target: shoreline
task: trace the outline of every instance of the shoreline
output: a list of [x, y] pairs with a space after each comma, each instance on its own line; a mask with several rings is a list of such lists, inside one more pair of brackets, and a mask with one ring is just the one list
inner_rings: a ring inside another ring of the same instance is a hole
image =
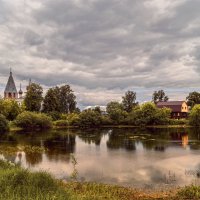
[[[112, 128], [116, 128], [120, 129], [127, 128], [133, 128], [146, 129], [150, 128], [157, 129], [165, 129], [182, 128], [199, 128], [197, 127], [196, 127], [188, 125], [156, 125], [142, 126], [125, 125], [101, 125], [103, 126], [93, 127], [86, 127], [70, 126], [53, 126], [53, 127], [49, 129], [45, 129], [41, 130], [37, 129], [40, 131], [47, 130], [51, 130], [68, 129], [79, 129], [83, 130], [92, 129], [97, 129]], [[25, 129], [18, 127], [11, 127], [9, 131], [7, 132], [11, 132], [22, 131]], [[37, 130], [36, 128], [35, 130]], [[31, 131], [33, 131], [32, 129]]]

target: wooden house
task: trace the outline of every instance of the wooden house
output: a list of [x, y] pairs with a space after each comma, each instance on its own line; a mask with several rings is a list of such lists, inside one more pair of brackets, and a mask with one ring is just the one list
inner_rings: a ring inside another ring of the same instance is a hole
[[187, 103], [184, 101], [170, 101], [166, 102], [158, 102], [157, 105], [158, 108], [165, 108], [163, 107], [170, 108], [172, 110], [171, 114], [171, 118], [176, 119], [178, 119], [187, 118], [189, 110]]

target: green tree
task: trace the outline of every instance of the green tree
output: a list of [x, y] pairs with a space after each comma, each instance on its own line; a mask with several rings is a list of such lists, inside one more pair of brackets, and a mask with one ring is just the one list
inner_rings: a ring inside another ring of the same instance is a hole
[[154, 91], [152, 98], [152, 100], [156, 105], [157, 102], [164, 101], [165, 102], [169, 100], [168, 96], [166, 96], [165, 92], [162, 90], [158, 90], [160, 91]]
[[16, 120], [14, 121], [15, 125], [22, 128], [26, 130], [41, 129], [48, 129], [52, 127], [52, 118], [43, 113], [38, 113], [27, 111], [25, 111], [17, 116]]
[[156, 125], [165, 125], [169, 124], [169, 123], [171, 116], [171, 109], [167, 108], [160, 108], [162, 109], [156, 108], [155, 118], [154, 123]]
[[60, 109], [62, 113], [71, 113], [75, 111], [76, 107], [76, 97], [73, 92], [69, 85], [65, 85], [60, 87], [60, 93], [59, 97]]
[[136, 103], [136, 93], [132, 91], [129, 91], [124, 94], [126, 95], [122, 97], [122, 104], [125, 111], [129, 113], [130, 112], [132, 111], [133, 107], [134, 107], [139, 104], [138, 103], [137, 101]]
[[189, 124], [193, 126], [200, 126], [200, 105], [195, 105], [192, 109], [190, 114], [189, 115]]
[[4, 115], [0, 114], [0, 133], [3, 133], [9, 130], [9, 127], [8, 122], [5, 117]]
[[101, 119], [101, 115], [100, 113], [90, 109], [82, 111], [80, 115], [78, 116], [80, 117], [76, 119], [79, 120], [75, 123], [79, 126], [82, 127], [95, 127], [100, 126], [102, 121]]
[[6, 118], [6, 119], [11, 121], [15, 119], [19, 113], [20, 114], [23, 110], [23, 105], [21, 108], [16, 101], [11, 99], [7, 99], [3, 100], [1, 98], [0, 103], [0, 114], [3, 114]]
[[60, 112], [60, 104], [59, 99], [60, 91], [59, 87], [54, 87], [56, 88], [50, 88], [47, 92], [44, 98], [43, 105], [43, 112], [47, 113], [54, 112]]
[[43, 95], [43, 89], [40, 85], [35, 83], [31, 83], [27, 88], [27, 91], [24, 101], [26, 108], [26, 110], [31, 111], [36, 111], [36, 112], [40, 111], [41, 107], [41, 104], [43, 100], [42, 93]]
[[141, 106], [140, 111], [140, 116], [138, 116], [138, 119], [140, 119], [140, 125], [154, 125], [155, 123], [154, 124], [155, 120], [155, 117], [157, 109], [154, 103], [147, 102], [149, 103], [145, 103]]
[[189, 94], [186, 98], [188, 106], [190, 106], [192, 109], [196, 104], [200, 104], [200, 93], [195, 91], [190, 93]]
[[122, 122], [123, 122], [123, 121], [127, 116], [127, 112], [123, 110], [123, 108], [122, 104], [118, 103], [120, 102], [113, 102], [115, 101], [111, 102], [107, 104], [107, 108], [106, 109], [108, 114], [110, 118], [113, 122], [114, 124], [118, 124]]
[[80, 108], [76, 107], [74, 111], [74, 113], [78, 114], [82, 113], [81, 112]]
[[156, 125], [164, 125], [169, 123], [170, 116], [171, 112], [171, 110], [167, 108], [163, 108], [161, 109], [157, 108], [155, 104], [150, 102], [148, 102], [140, 106], [136, 106], [129, 114], [127, 118], [127, 123], [133, 125], [139, 126]]
[[94, 109], [94, 111], [99, 112], [97, 113], [101, 114], [101, 108], [98, 106], [97, 105]]
[[67, 113], [71, 113], [77, 111], [76, 108], [76, 97], [71, 89], [69, 85], [64, 85], [64, 86], [52, 88], [49, 89], [46, 94], [44, 99], [43, 108], [43, 112], [48, 113], [52, 112]]

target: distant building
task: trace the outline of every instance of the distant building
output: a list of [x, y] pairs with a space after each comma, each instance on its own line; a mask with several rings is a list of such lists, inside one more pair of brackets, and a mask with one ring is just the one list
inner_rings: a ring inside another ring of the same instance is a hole
[[90, 109], [94, 110], [96, 108], [100, 108], [101, 113], [102, 115], [106, 115], [107, 114], [106, 107], [107, 106], [101, 106], [95, 105], [97, 106], [90, 106], [84, 107], [86, 108], [82, 110], [86, 110]]
[[187, 103], [184, 101], [169, 101], [167, 102], [158, 102], [157, 105], [158, 108], [165, 108], [163, 107], [170, 108], [172, 110], [171, 114], [171, 118], [176, 119], [187, 118], [189, 110]]
[[12, 71], [10, 71], [10, 75], [5, 89], [4, 94], [4, 99], [13, 99], [17, 101], [20, 106], [21, 106], [24, 99], [23, 94], [22, 87], [21, 89], [21, 85], [20, 83], [20, 88], [19, 93], [17, 90], [14, 79], [12, 73]]

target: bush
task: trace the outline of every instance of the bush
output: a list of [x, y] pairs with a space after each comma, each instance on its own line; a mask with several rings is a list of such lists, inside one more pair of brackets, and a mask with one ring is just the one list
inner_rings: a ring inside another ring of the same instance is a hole
[[63, 120], [67, 121], [68, 125], [74, 126], [78, 125], [79, 121], [79, 114], [75, 113], [71, 113], [69, 114], [61, 114], [61, 120]]
[[112, 125], [113, 123], [113, 122], [110, 118], [109, 116], [105, 115], [104, 114], [101, 118], [102, 122], [102, 125]]
[[84, 111], [80, 114], [78, 120], [77, 118], [76, 125], [78, 125], [80, 127], [95, 127], [100, 126], [102, 122], [101, 118], [101, 114], [100, 113], [93, 110], [86, 110]]
[[126, 120], [126, 123], [130, 125], [142, 126], [153, 125], [165, 125], [169, 123], [170, 116], [171, 110], [167, 108], [164, 108], [160, 109], [155, 106], [155, 104], [151, 103], [148, 102], [140, 106], [136, 106], [128, 116]]
[[124, 123], [124, 121], [127, 116], [128, 115], [126, 111], [124, 111], [122, 104], [121, 104], [117, 102], [111, 102], [107, 104], [107, 106], [106, 110], [109, 116], [112, 121], [112, 124], [121, 124], [123, 121]]
[[18, 115], [14, 123], [15, 123], [15, 125], [26, 130], [41, 129], [48, 129], [52, 127], [52, 121], [51, 117], [50, 117], [45, 114], [41, 113], [36, 113], [27, 111]]
[[8, 131], [9, 129], [8, 121], [6, 119], [4, 115], [0, 114], [0, 131], [1, 133], [4, 132]]
[[54, 121], [62, 119], [61, 118], [61, 114], [58, 112], [54, 112], [56, 111], [47, 113], [47, 115], [51, 117], [53, 120]]
[[200, 199], [200, 188], [199, 186], [191, 185], [192, 186], [187, 186], [179, 191], [177, 195], [179, 199], [191, 199], [195, 200]]
[[169, 124], [172, 125], [187, 125], [188, 124], [188, 120], [186, 119], [178, 119], [180, 120], [176, 119], [169, 119]]
[[5, 116], [7, 120], [12, 120], [16, 119], [17, 115], [21, 113], [24, 108], [19, 106], [17, 102], [14, 100], [7, 99], [3, 100], [1, 98], [0, 103], [0, 114], [1, 114]]
[[68, 122], [65, 120], [58, 120], [54, 122], [54, 125], [58, 127], [67, 127], [68, 126]]
[[189, 117], [189, 124], [193, 126], [200, 126], [200, 105], [195, 105], [192, 109], [190, 114]]

